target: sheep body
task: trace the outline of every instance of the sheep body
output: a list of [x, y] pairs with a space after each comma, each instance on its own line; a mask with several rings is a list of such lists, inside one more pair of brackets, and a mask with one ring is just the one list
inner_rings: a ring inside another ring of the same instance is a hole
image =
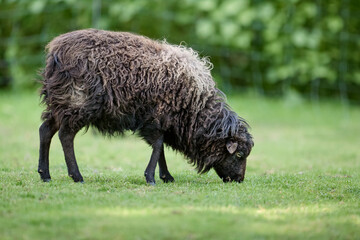
[[148, 38], [130, 33], [88, 29], [71, 32], [58, 36], [47, 45], [47, 57], [46, 66], [43, 72], [43, 84], [41, 95], [47, 107], [41, 116], [44, 121], [53, 121], [59, 130], [63, 124], [76, 133], [83, 127], [95, 126], [101, 132], [108, 135], [121, 134], [125, 130], [137, 131], [149, 144], [153, 145], [156, 139], [153, 137], [161, 133], [164, 143], [185, 154], [191, 163], [195, 164], [199, 172], [205, 172], [225, 158], [226, 140], [233, 139], [239, 142], [239, 147], [247, 156], [250, 152], [253, 143], [251, 136], [248, 132], [246, 122], [232, 111], [225, 102], [224, 95], [216, 88], [210, 72], [212, 66], [207, 58], [200, 58], [196, 52], [189, 48], [171, 45], [165, 42], [155, 41]]

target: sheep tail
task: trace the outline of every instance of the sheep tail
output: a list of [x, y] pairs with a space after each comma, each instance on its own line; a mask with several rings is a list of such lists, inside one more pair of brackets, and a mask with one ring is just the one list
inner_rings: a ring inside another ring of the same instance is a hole
[[41, 104], [46, 105], [47, 108], [42, 112], [41, 119], [44, 121], [50, 119], [53, 117], [52, 113], [49, 107], [50, 105], [49, 93], [48, 88], [49, 84], [49, 80], [53, 75], [56, 69], [56, 68], [60, 68], [61, 64], [56, 55], [57, 54], [50, 54], [50, 53], [47, 55], [46, 66], [41, 73], [42, 78], [41, 82], [42, 86], [40, 90], [40, 94]]

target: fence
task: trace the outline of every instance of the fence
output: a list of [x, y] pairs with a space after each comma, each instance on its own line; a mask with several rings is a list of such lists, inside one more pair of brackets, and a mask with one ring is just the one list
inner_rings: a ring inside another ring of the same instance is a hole
[[262, 0], [223, 0], [146, 1], [142, 0], [132, 1], [100, 0], [84, 1], [66, 0], [0, 1], [0, 86], [10, 86], [14, 88], [25, 88], [34, 86], [37, 70], [43, 66], [44, 58], [43, 46], [55, 36], [61, 33], [81, 28], [93, 27], [114, 30], [136, 32], [157, 39], [167, 38], [169, 42], [177, 44], [183, 42], [197, 50], [203, 55], [209, 56], [214, 64], [213, 74], [221, 89], [225, 91], [238, 90], [253, 90], [261, 94], [278, 96], [290, 92], [296, 92], [315, 101], [322, 97], [334, 97], [344, 103], [360, 103], [360, 55], [357, 50], [360, 46], [360, 7], [356, 0], [311, 1], [283, 0], [266, 1]]

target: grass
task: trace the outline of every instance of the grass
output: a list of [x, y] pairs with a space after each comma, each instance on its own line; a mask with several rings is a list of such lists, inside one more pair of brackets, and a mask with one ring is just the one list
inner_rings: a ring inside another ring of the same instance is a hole
[[75, 184], [67, 175], [61, 146], [57, 137], [53, 139], [50, 154], [50, 169], [53, 180], [49, 183], [42, 183], [37, 173], [39, 115], [42, 109], [37, 94], [32, 92], [16, 93], [0, 92], [0, 239], [265, 239], [358, 239], [360, 235], [360, 109], [356, 107], [346, 107], [330, 102], [314, 104], [246, 96], [229, 96], [230, 105], [251, 124], [255, 142], [255, 147], [248, 160], [248, 167], [245, 181], [240, 184], [232, 183], [224, 184], [213, 171], [205, 175], [198, 175], [182, 156], [166, 149], [169, 169], [177, 182], [165, 184], [158, 179], [155, 187], [146, 185], [143, 174], [152, 150], [136, 136], [129, 134], [123, 137], [105, 138], [91, 131], [77, 136], [75, 146], [79, 166], [86, 184]]

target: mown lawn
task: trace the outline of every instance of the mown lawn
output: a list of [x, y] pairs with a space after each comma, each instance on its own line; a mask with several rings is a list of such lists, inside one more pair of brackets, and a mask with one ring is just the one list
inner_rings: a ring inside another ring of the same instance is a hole
[[230, 105], [251, 124], [255, 146], [248, 160], [246, 179], [242, 184], [232, 183], [224, 184], [213, 171], [199, 176], [181, 155], [167, 149], [166, 153], [169, 169], [177, 182], [165, 184], [157, 177], [157, 186], [147, 186], [143, 174], [152, 150], [135, 135], [130, 133], [123, 137], [105, 138], [90, 129], [86, 134], [79, 133], [75, 141], [78, 163], [86, 184], [76, 184], [68, 177], [61, 147], [58, 138], [54, 137], [50, 153], [50, 169], [53, 180], [49, 183], [41, 182], [37, 172], [39, 116], [42, 110], [37, 93], [33, 92], [9, 93], [0, 91], [0, 239], [264, 239], [360, 239], [360, 107], [346, 107], [330, 102], [313, 104], [290, 101], [265, 99], [248, 96], [229, 96]]

